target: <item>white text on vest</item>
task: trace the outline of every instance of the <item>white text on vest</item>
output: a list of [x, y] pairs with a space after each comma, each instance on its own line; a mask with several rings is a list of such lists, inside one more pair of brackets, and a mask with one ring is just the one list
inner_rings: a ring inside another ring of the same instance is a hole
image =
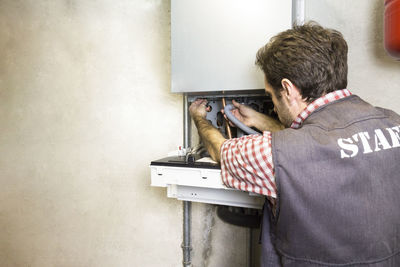
[[[360, 149], [358, 144], [362, 143], [361, 144], [362, 149], [364, 154], [366, 154], [379, 151], [393, 148], [400, 147], [400, 126], [395, 126], [395, 127], [383, 129], [375, 129], [373, 135], [373, 136], [366, 132], [360, 132], [353, 135], [349, 138], [340, 138], [336, 141], [341, 149], [340, 152], [341, 158], [348, 158], [357, 156]], [[386, 131], [389, 135], [391, 140], [389, 141], [385, 136], [383, 131]]]

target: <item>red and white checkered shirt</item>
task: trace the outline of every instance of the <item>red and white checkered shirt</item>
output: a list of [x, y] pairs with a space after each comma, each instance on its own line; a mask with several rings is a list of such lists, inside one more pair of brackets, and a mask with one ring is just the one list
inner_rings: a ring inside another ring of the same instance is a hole
[[[222, 179], [226, 186], [241, 190], [264, 195], [276, 198], [277, 192], [274, 167], [272, 157], [272, 151], [271, 144], [272, 136], [270, 131], [264, 131], [262, 135], [250, 135], [239, 138], [229, 139], [224, 142], [221, 147], [221, 173]], [[291, 128], [298, 129], [306, 118], [314, 111], [318, 108], [326, 104], [351, 95], [350, 90], [344, 89], [332, 92], [315, 100], [306, 107], [291, 124]]]

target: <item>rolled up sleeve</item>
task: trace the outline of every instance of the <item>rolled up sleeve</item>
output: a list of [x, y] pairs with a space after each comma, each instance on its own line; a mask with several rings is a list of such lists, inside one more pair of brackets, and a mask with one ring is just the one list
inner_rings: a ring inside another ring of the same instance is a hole
[[271, 132], [266, 131], [261, 135], [250, 135], [239, 138], [229, 139], [224, 142], [221, 147], [221, 173], [222, 179], [225, 185], [232, 188], [264, 195], [276, 198], [276, 189], [274, 169], [272, 158], [271, 140], [272, 138]]

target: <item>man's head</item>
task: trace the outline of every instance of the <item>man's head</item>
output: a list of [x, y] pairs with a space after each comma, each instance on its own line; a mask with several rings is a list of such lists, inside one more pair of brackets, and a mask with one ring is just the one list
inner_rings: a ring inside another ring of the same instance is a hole
[[301, 111], [303, 111], [308, 104], [304, 101], [299, 89], [289, 80], [285, 78], [282, 81], [282, 89], [278, 95], [265, 79], [265, 86], [266, 94], [270, 96], [274, 104], [274, 110], [277, 114], [280, 121], [285, 127], [290, 127], [292, 123]]
[[341, 33], [335, 30], [324, 28], [313, 22], [300, 26], [296, 26], [275, 36], [263, 47], [257, 52], [256, 63], [264, 72], [266, 80], [266, 84], [270, 85], [274, 91], [275, 95], [279, 98], [283, 89], [285, 89], [283, 81], [287, 79], [299, 90], [302, 100], [308, 103], [330, 92], [347, 87], [347, 44]]

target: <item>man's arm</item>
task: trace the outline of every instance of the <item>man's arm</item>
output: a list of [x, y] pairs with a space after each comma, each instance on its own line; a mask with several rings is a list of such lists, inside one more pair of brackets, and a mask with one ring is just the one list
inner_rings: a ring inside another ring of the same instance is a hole
[[275, 132], [281, 130], [282, 130], [285, 128], [283, 124], [278, 120], [274, 119], [271, 117], [261, 113], [257, 113], [259, 114], [259, 117], [254, 126], [256, 128], [260, 130], [261, 131], [266, 131]]
[[[276, 197], [276, 188], [272, 157], [271, 142], [271, 132], [267, 132], [262, 135], [254, 135], [243, 138], [237, 138], [227, 141], [219, 131], [206, 119], [207, 111], [206, 105], [207, 101], [199, 99], [191, 104], [189, 111], [201, 137], [205, 146], [213, 159], [218, 162], [221, 162], [221, 174], [222, 180], [226, 186], [238, 189], [243, 191], [247, 191], [265, 195], [266, 196]], [[266, 156], [266, 164], [259, 165], [256, 157], [261, 153]], [[265, 177], [260, 185], [259, 181], [260, 177], [260, 173], [264, 173]], [[241, 168], [244, 164], [252, 168]], [[221, 156], [221, 146], [224, 146], [224, 150]], [[250, 111], [256, 112], [250, 108], [247, 107]], [[259, 170], [257, 172], [251, 171], [255, 169]], [[233, 148], [236, 153], [231, 153]]]
[[206, 106], [207, 100], [199, 99], [192, 103], [189, 109], [190, 114], [198, 130], [198, 132], [204, 144], [212, 159], [220, 163], [220, 150], [221, 146], [226, 139], [224, 137], [216, 128], [212, 126], [206, 118], [207, 111], [206, 110]]

